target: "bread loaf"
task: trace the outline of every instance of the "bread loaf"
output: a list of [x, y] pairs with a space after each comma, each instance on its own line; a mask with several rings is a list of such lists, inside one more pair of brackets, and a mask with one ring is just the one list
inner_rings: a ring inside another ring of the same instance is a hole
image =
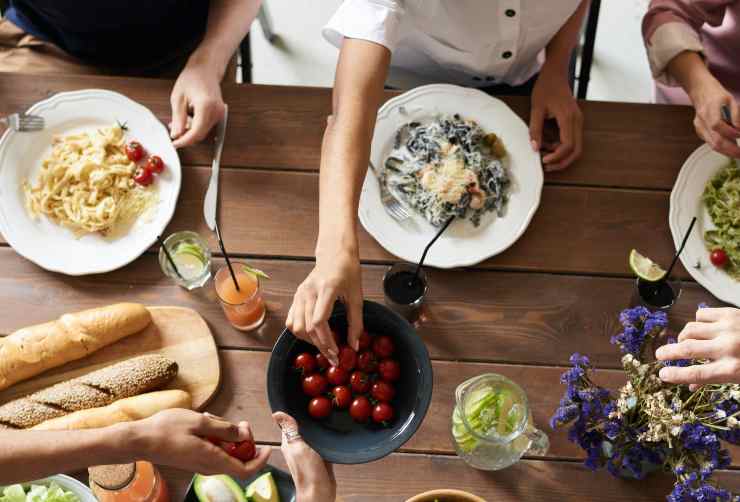
[[143, 305], [131, 303], [121, 303], [61, 316], [58, 320], [21, 329], [4, 338], [0, 338], [0, 390], [7, 388], [16, 383], [68, 362], [80, 359], [96, 351], [125, 337], [143, 330], [151, 321], [151, 315]]
[[124, 361], [38, 391], [22, 398], [11, 401], [0, 406], [0, 423], [6, 427], [19, 429], [32, 427], [42, 422], [74, 412], [108, 405], [118, 400], [162, 388], [176, 376], [178, 369], [176, 361], [159, 355], [145, 355]]
[[64, 416], [45, 421], [33, 427], [34, 430], [60, 430], [87, 429], [105, 427], [118, 423], [139, 420], [149, 417], [165, 409], [178, 408], [191, 409], [192, 403], [190, 394], [181, 390], [167, 390], [143, 394], [119, 400], [107, 406], [78, 411]]

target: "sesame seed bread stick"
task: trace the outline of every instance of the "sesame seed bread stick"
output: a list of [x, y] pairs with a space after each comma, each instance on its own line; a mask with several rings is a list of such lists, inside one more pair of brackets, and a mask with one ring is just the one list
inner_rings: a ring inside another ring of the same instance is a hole
[[145, 355], [129, 359], [121, 362], [41, 390], [19, 399], [8, 402], [0, 406], [0, 423], [7, 427], [19, 429], [32, 427], [42, 422], [78, 411], [109, 405], [115, 401], [162, 388], [176, 376], [178, 369], [177, 362], [159, 355]]
[[71, 361], [80, 359], [125, 337], [143, 330], [151, 321], [151, 315], [143, 305], [132, 303], [121, 303], [108, 306], [65, 315], [54, 321], [21, 329], [4, 338], [0, 338], [0, 391], [14, 384]]

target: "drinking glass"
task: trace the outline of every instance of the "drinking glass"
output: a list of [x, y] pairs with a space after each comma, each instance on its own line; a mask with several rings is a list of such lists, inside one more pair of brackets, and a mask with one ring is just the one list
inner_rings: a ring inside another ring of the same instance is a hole
[[419, 272], [418, 279], [421, 283], [419, 288], [415, 291], [405, 285], [406, 283], [402, 281], [393, 281], [394, 277], [398, 279], [398, 274], [403, 274], [403, 277], [413, 278], [416, 271], [417, 265], [408, 263], [397, 263], [389, 268], [383, 278], [383, 286], [385, 302], [388, 307], [399, 314], [410, 322], [414, 322], [419, 318], [422, 306], [428, 293], [428, 280], [423, 268]]
[[214, 281], [215, 289], [226, 318], [237, 329], [244, 331], [250, 331], [258, 328], [263, 322], [266, 316], [266, 309], [259, 278], [245, 269], [245, 264], [238, 262], [232, 262], [232, 266], [239, 288], [237, 289], [227, 265], [223, 265], [216, 273]]
[[639, 278], [635, 279], [632, 305], [641, 305], [652, 310], [669, 311], [678, 300], [682, 292], [682, 283], [680, 278], [669, 278], [654, 284]]
[[176, 283], [189, 291], [204, 286], [211, 276], [211, 253], [207, 243], [197, 233], [190, 231], [181, 231], [170, 235], [164, 241], [164, 245], [175, 263], [181, 275], [177, 274], [168, 259], [163, 247], [160, 246], [158, 258], [160, 267], [164, 274]]

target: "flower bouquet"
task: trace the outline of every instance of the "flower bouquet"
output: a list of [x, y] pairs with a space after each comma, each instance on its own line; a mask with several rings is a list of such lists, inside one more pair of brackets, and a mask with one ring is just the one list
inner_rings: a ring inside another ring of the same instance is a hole
[[594, 372], [586, 355], [573, 354], [570, 359], [573, 367], [562, 375], [561, 382], [568, 386], [550, 423], [553, 428], [570, 425], [568, 437], [586, 451], [585, 465], [593, 470], [604, 467], [615, 476], [641, 479], [654, 470], [669, 469], [677, 476], [674, 488], [667, 498], [668, 502], [705, 501], [740, 501], [740, 497], [716, 486], [711, 479], [714, 470], [730, 466], [730, 453], [721, 445], [721, 440], [740, 445], [740, 385], [705, 385], [692, 392], [688, 386], [664, 383], [657, 376], [663, 366], [700, 364], [701, 361], [658, 362], [652, 357], [654, 345], [667, 326], [667, 315], [663, 312], [652, 312], [641, 306], [622, 311], [619, 316], [623, 331], [611, 339], [623, 352], [622, 364], [628, 380], [616, 395], [592, 382], [590, 375]]

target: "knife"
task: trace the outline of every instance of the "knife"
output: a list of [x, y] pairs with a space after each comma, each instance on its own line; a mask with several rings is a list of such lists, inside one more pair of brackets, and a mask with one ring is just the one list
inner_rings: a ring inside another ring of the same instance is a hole
[[228, 106], [225, 105], [224, 117], [217, 126], [215, 141], [215, 148], [214, 157], [212, 163], [212, 171], [204, 202], [204, 215], [207, 226], [213, 231], [216, 227], [216, 222], [218, 198], [218, 185], [221, 155], [223, 150], [228, 114]]

